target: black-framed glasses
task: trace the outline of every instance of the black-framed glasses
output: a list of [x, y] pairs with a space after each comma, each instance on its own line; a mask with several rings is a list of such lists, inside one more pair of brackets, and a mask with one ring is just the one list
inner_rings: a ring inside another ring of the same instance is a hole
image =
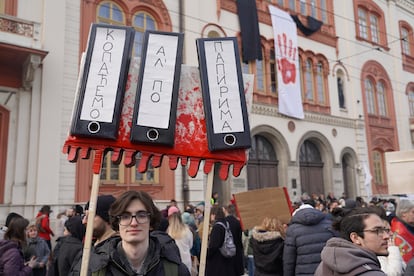
[[140, 211], [133, 215], [129, 213], [125, 213], [119, 216], [117, 216], [118, 221], [119, 219], [119, 224], [123, 226], [127, 226], [131, 224], [133, 218], [135, 218], [137, 222], [137, 223], [142, 224], [146, 223], [149, 221], [150, 213], [145, 211]]
[[374, 233], [378, 235], [383, 235], [385, 234], [390, 235], [391, 233], [391, 229], [389, 228], [381, 227], [377, 227], [379, 228], [369, 229], [363, 230], [363, 232], [369, 232]]

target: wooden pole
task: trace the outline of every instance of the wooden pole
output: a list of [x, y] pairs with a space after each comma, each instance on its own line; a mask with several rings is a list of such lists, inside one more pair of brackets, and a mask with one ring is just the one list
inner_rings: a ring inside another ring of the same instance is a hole
[[207, 180], [207, 184], [205, 198], [205, 204], [203, 224], [203, 231], [201, 249], [200, 261], [199, 270], [199, 276], [204, 276], [205, 274], [206, 260], [208, 244], [209, 231], [210, 223], [211, 199], [214, 176], [215, 165], [213, 165], [211, 170], [208, 174]]
[[96, 212], [96, 207], [98, 195], [100, 178], [100, 173], [96, 174], [93, 174], [92, 188], [89, 202], [88, 217], [84, 244], [80, 276], [87, 276], [88, 269], [91, 249], [92, 242], [93, 228], [94, 220]]

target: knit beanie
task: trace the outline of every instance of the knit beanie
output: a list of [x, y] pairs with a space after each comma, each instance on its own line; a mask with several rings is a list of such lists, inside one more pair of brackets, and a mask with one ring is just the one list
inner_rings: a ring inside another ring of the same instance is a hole
[[[109, 223], [110, 223], [109, 213], [108, 212], [111, 206], [115, 200], [116, 199], [114, 196], [110, 195], [101, 195], [99, 196], [98, 196], [96, 208], [96, 215], [100, 217], [105, 221]], [[85, 206], [85, 210], [88, 210], [89, 208], [89, 202], [87, 202], [87, 204]]]

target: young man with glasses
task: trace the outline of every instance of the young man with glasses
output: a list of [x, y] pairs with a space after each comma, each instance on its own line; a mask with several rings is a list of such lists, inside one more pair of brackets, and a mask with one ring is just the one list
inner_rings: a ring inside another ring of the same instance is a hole
[[339, 215], [333, 226], [340, 233], [340, 238], [331, 238], [322, 251], [321, 256], [322, 260], [315, 273], [316, 276], [343, 275], [354, 275], [379, 276], [386, 275], [382, 270], [377, 256], [388, 256], [388, 243], [391, 234], [389, 226], [386, 226], [383, 219], [378, 215], [378, 211], [371, 207], [360, 207], [352, 210], [345, 215], [345, 211]]
[[152, 199], [147, 193], [140, 191], [127, 191], [119, 197], [116, 200], [111, 206], [109, 213], [111, 220], [111, 225], [114, 230], [119, 232], [119, 237], [107, 242], [101, 249], [101, 254], [95, 254], [91, 256], [90, 265], [90, 270], [93, 275], [135, 275], [158, 276], [176, 276], [180, 275], [189, 276], [190, 274], [186, 267], [181, 261], [178, 249], [173, 240], [166, 235], [155, 235], [152, 231], [157, 228], [161, 218], [160, 212], [154, 204]]

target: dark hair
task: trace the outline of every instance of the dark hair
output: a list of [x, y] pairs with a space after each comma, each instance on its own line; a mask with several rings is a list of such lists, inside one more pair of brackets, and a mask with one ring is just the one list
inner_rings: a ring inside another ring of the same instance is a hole
[[48, 214], [52, 212], [50, 205], [45, 205], [41, 207], [40, 212], [43, 213], [48, 213]]
[[73, 216], [67, 220], [64, 225], [66, 229], [70, 232], [71, 236], [80, 240], [81, 241], [83, 241], [85, 234], [86, 231], [85, 226], [82, 222], [82, 220], [80, 216]]
[[131, 190], [124, 193], [116, 199], [114, 203], [110, 207], [109, 211], [111, 226], [115, 231], [119, 231], [119, 221], [117, 217], [121, 215], [125, 212], [129, 205], [133, 200], [139, 200], [143, 204], [146, 209], [146, 211], [150, 213], [150, 228], [153, 230], [158, 229], [160, 222], [161, 218], [161, 214], [159, 210], [155, 205], [150, 195], [143, 191], [137, 191]]
[[353, 232], [359, 233], [357, 234], [363, 238], [364, 238], [364, 234], [363, 230], [364, 230], [366, 226], [365, 224], [365, 220], [372, 215], [376, 215], [380, 217], [378, 208], [372, 207], [357, 207], [351, 210], [342, 208], [335, 208], [332, 214], [334, 218], [333, 223], [333, 228], [339, 232], [341, 238], [351, 241], [350, 235]]
[[237, 216], [236, 207], [234, 204], [230, 204], [225, 207], [229, 215], [232, 215], [236, 217]]
[[223, 218], [225, 218], [225, 213], [224, 215], [223, 207], [217, 206], [212, 206], [210, 211], [211, 215], [215, 215], [215, 220]]
[[22, 217], [14, 217], [16, 218], [12, 219], [6, 232], [4, 235], [4, 239], [7, 240], [13, 240], [18, 242], [21, 247], [25, 247], [24, 246], [26, 242], [26, 228], [29, 224], [28, 220]]
[[9, 227], [10, 224], [13, 219], [18, 218], [18, 217], [23, 218], [22, 216], [14, 212], [10, 212], [12, 213], [9, 213], [6, 219], [5, 224], [6, 227]]

